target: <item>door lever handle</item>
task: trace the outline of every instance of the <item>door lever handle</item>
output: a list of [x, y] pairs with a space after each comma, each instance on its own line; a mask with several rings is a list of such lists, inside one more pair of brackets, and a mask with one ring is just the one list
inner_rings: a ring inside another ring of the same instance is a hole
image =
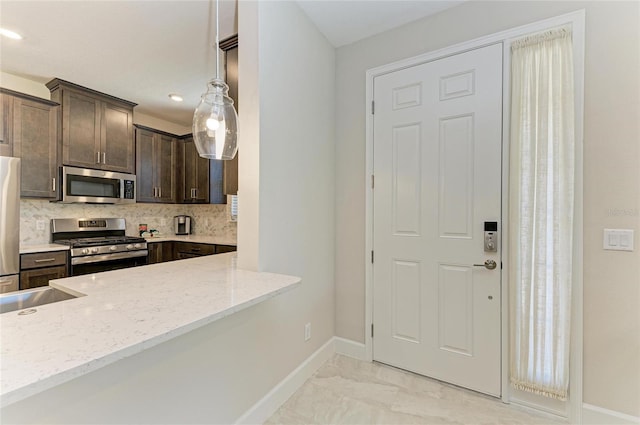
[[497, 266], [497, 265], [496, 261], [492, 260], [487, 260], [482, 264], [475, 264], [472, 266], [479, 267], [484, 267], [489, 270], [492, 270], [496, 268]]

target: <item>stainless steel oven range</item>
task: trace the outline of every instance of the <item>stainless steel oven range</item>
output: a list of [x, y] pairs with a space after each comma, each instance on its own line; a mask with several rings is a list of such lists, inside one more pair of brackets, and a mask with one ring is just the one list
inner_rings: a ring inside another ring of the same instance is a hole
[[51, 243], [70, 245], [70, 275], [75, 276], [148, 264], [148, 255], [147, 244], [144, 238], [125, 236], [125, 218], [82, 218], [78, 219], [51, 219]]

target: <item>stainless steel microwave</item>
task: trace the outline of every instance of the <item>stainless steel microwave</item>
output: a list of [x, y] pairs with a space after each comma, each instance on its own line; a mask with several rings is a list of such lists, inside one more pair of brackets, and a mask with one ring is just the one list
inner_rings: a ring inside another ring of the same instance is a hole
[[58, 201], [65, 203], [87, 203], [110, 204], [123, 204], [136, 202], [136, 176], [131, 174], [63, 166], [60, 169], [60, 176], [59, 180], [60, 184], [59, 197]]

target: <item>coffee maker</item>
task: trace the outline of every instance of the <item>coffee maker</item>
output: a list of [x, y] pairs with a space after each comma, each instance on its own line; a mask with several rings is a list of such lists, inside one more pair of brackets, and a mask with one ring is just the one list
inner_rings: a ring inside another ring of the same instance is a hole
[[174, 217], [174, 227], [176, 235], [188, 235], [192, 233], [192, 218], [187, 215], [179, 215]]

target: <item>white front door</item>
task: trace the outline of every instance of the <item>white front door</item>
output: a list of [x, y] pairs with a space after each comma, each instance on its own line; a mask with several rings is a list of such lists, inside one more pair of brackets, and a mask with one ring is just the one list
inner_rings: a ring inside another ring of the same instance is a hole
[[[375, 178], [373, 220], [374, 265], [373, 354], [375, 360], [494, 396], [501, 396], [501, 258], [499, 242], [501, 215], [502, 53], [502, 44], [497, 44], [376, 77], [374, 81], [374, 172]], [[484, 252], [485, 224], [490, 228], [494, 222], [498, 225], [496, 252]], [[481, 265], [488, 260], [495, 261], [497, 268], [489, 269]]]

